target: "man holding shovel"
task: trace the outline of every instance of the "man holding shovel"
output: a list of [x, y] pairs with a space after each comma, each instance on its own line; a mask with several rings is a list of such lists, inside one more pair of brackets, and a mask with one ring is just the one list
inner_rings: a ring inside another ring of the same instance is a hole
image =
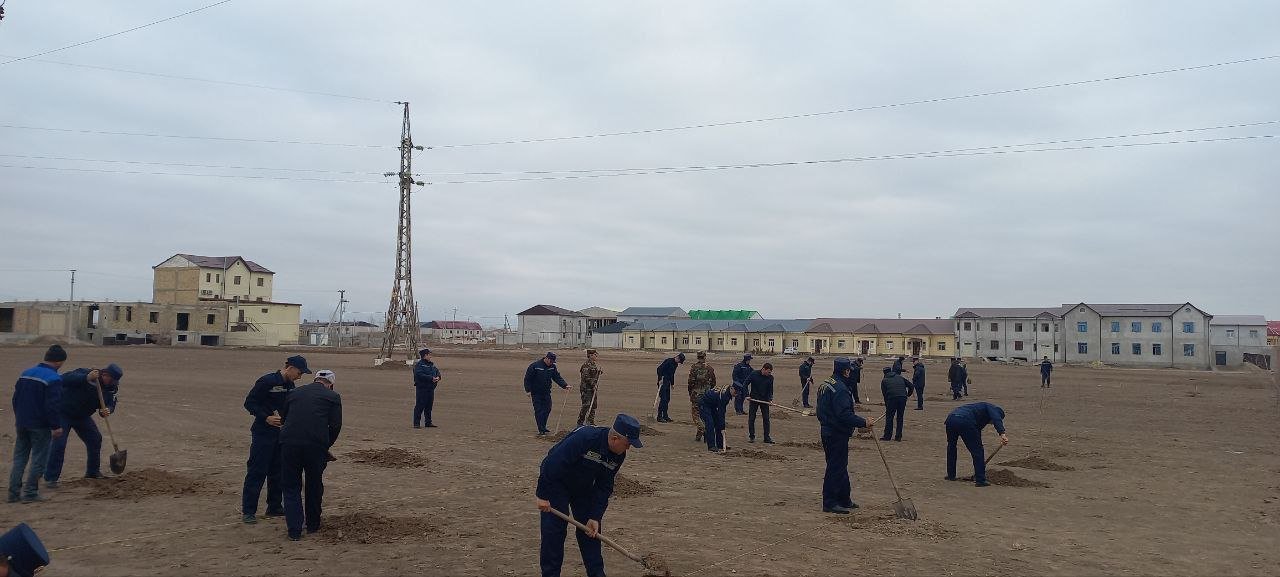
[[692, 407], [692, 416], [696, 427], [695, 434], [695, 441], [703, 440], [704, 435], [715, 434], [706, 428], [700, 407], [703, 395], [709, 390], [716, 386], [716, 376], [714, 370], [706, 361], [706, 351], [698, 351], [696, 355], [697, 361], [689, 370], [688, 383], [688, 390]]
[[547, 428], [547, 422], [552, 410], [553, 403], [551, 393], [551, 386], [553, 382], [566, 391], [571, 388], [559, 373], [555, 364], [556, 356], [555, 352], [547, 352], [545, 356], [532, 364], [527, 368], [524, 378], [524, 390], [531, 400], [534, 411], [535, 421], [538, 428], [537, 436], [544, 436], [550, 432]]
[[550, 449], [540, 466], [536, 492], [536, 501], [540, 514], [540, 566], [542, 577], [559, 577], [563, 561], [567, 522], [554, 514], [552, 510], [567, 512], [587, 529], [575, 534], [588, 577], [605, 576], [600, 542], [597, 538], [603, 517], [614, 488], [614, 480], [630, 447], [641, 448], [639, 420], [625, 414], [618, 414], [611, 428], [586, 426], [577, 429]]
[[658, 394], [659, 398], [656, 418], [658, 422], [673, 422], [669, 414], [669, 407], [671, 395], [671, 389], [674, 384], [677, 367], [685, 362], [686, 358], [683, 353], [679, 353], [675, 356], [666, 359], [657, 367], [656, 372], [658, 379]]
[[848, 462], [849, 440], [855, 428], [869, 433], [866, 420], [854, 413], [854, 406], [848, 382], [852, 375], [852, 364], [847, 357], [837, 357], [834, 362], [834, 373], [819, 385], [816, 402], [826, 466], [822, 491], [822, 512], [848, 515], [857, 505], [852, 501]]
[[981, 487], [989, 486], [987, 479], [981, 430], [989, 424], [993, 425], [1000, 437], [1002, 445], [1008, 444], [1008, 439], [1003, 422], [1005, 411], [999, 406], [985, 402], [979, 402], [958, 407], [951, 412], [945, 422], [948, 443], [947, 448], [947, 471], [946, 480], [956, 480], [957, 440], [962, 439], [972, 458], [974, 470], [974, 481], [976, 486]]
[[758, 410], [762, 415], [764, 444], [773, 444], [774, 442], [771, 436], [770, 405], [766, 403], [772, 403], [774, 395], [774, 379], [772, 375], [773, 367], [771, 363], [764, 363], [762, 369], [753, 372], [744, 384], [749, 394], [749, 401], [764, 401], [764, 403], [751, 402], [749, 409], [748, 426], [748, 443], [755, 443], [755, 422]]
[[580, 390], [581, 406], [576, 425], [580, 427], [585, 423], [591, 426], [595, 426], [595, 416], [598, 392], [597, 388], [599, 379], [603, 372], [596, 363], [598, 352], [594, 349], [586, 349], [587, 361], [580, 366]]
[[744, 354], [742, 360], [733, 367], [731, 375], [732, 385], [736, 390], [734, 398], [735, 414], [741, 415], [746, 414], [743, 404], [747, 394], [745, 384], [747, 380], [754, 371], [750, 364], [753, 357], [751, 354]]
[[284, 514], [280, 482], [281, 466], [279, 436], [287, 411], [286, 396], [295, 386], [294, 382], [304, 374], [311, 374], [304, 357], [297, 355], [288, 358], [282, 369], [259, 378], [245, 399], [244, 408], [255, 417], [251, 429], [251, 445], [242, 495], [242, 507], [243, 523], [255, 524], [258, 503], [264, 481], [267, 486], [267, 516], [279, 516]]
[[[115, 412], [118, 395], [118, 384], [123, 375], [123, 369], [113, 362], [102, 370], [81, 368], [62, 375], [62, 398], [59, 423], [66, 434], [53, 440], [50, 455], [44, 472], [45, 486], [57, 489], [64, 464], [65, 453], [70, 433], [73, 429], [84, 443], [87, 451], [87, 460], [85, 478], [100, 479], [105, 478], [101, 470], [101, 456], [102, 436], [92, 417], [96, 413], [106, 418]], [[101, 403], [97, 392], [99, 387], [102, 391]]]

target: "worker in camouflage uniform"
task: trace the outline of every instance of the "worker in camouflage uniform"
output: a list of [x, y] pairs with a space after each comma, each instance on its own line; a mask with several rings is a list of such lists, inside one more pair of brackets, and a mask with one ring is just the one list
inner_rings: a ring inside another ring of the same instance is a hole
[[580, 366], [580, 376], [581, 406], [576, 425], [580, 428], [585, 422], [591, 426], [595, 426], [595, 412], [597, 405], [597, 388], [599, 377], [603, 372], [596, 363], [598, 352], [594, 349], [587, 349], [587, 361]]
[[698, 351], [697, 356], [697, 361], [689, 370], [688, 387], [692, 408], [693, 421], [696, 427], [695, 441], [701, 441], [706, 433], [704, 423], [699, 410], [702, 397], [706, 391], [716, 386], [716, 378], [714, 370], [706, 361], [706, 351]]

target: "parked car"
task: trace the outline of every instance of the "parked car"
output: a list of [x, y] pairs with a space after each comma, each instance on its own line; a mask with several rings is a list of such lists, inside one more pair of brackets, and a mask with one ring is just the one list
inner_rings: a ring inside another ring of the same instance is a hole
[[794, 355], [798, 354], [798, 349], [795, 347], [786, 347], [783, 351], [783, 355]]

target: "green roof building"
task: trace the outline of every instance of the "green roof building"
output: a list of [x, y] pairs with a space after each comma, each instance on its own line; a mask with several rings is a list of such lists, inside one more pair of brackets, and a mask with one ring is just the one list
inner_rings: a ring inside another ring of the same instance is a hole
[[690, 319], [699, 320], [754, 320], [763, 318], [757, 311], [751, 310], [690, 310], [688, 313]]

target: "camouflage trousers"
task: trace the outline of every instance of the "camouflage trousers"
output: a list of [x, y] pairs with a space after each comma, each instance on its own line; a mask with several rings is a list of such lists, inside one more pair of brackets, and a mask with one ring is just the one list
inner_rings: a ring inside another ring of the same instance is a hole
[[581, 426], [585, 423], [595, 426], [595, 413], [598, 402], [595, 387], [580, 387], [581, 405], [576, 425]]
[[703, 392], [696, 389], [690, 389], [689, 394], [691, 403], [693, 424], [695, 424], [697, 433], [701, 435], [705, 435], [705, 427], [700, 412], [700, 403]]

